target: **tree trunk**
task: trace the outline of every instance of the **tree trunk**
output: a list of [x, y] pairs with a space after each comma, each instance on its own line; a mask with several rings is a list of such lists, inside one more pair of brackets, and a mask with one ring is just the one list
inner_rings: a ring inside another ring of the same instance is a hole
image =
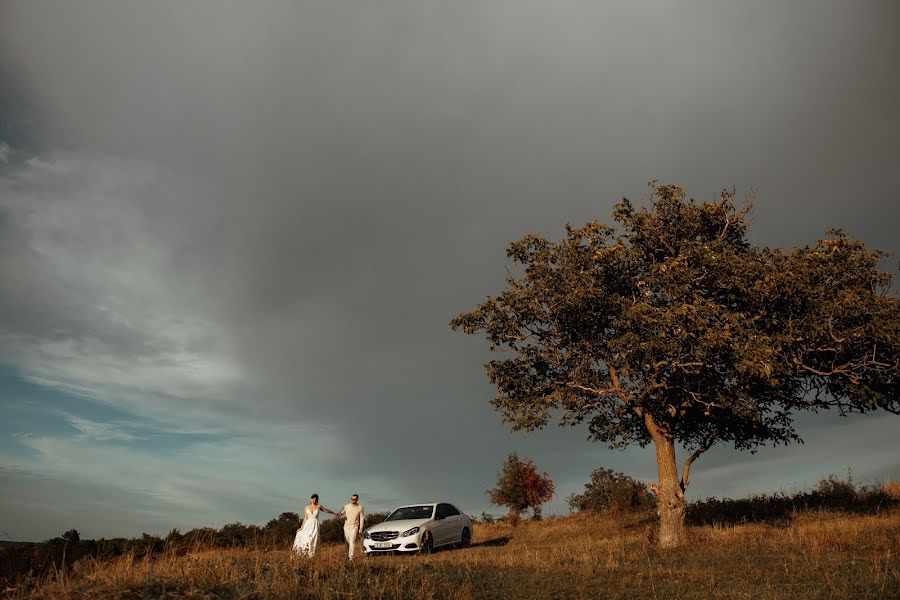
[[520, 522], [521, 518], [521, 511], [515, 508], [511, 507], [507, 515], [507, 522], [513, 526], [517, 526]]
[[657, 496], [659, 504], [658, 512], [660, 519], [659, 546], [663, 548], [677, 547], [685, 540], [685, 517], [686, 505], [676, 462], [674, 440], [663, 435], [653, 435], [655, 445], [659, 477], [659, 482], [657, 488]]

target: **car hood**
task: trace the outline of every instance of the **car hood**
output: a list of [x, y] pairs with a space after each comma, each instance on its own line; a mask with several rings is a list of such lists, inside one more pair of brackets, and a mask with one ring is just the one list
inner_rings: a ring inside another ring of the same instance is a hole
[[404, 531], [414, 527], [422, 526], [432, 520], [429, 518], [424, 519], [418, 519], [396, 520], [383, 522], [369, 527], [366, 531], [370, 533], [381, 531]]

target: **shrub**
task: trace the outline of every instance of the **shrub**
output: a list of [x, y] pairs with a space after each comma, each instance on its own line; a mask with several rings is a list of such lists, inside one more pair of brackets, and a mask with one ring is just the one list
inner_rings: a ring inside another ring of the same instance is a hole
[[[345, 540], [343, 531], [344, 523], [343, 519], [327, 518], [320, 523], [320, 543], [343, 543]], [[364, 529], [376, 524], [382, 522], [388, 515], [387, 513], [371, 513], [364, 516]]]
[[856, 498], [858, 494], [857, 488], [852, 479], [852, 474], [848, 469], [848, 475], [846, 480], [839, 479], [836, 475], [830, 474], [819, 481], [813, 492], [818, 495], [824, 500], [824, 504], [839, 507], [847, 506], [852, 504]]
[[645, 483], [639, 481], [621, 472], [616, 472], [611, 469], [599, 468], [593, 471], [591, 475], [591, 481], [585, 485], [585, 490], [583, 494], [571, 494], [567, 499], [570, 509], [574, 511], [617, 512], [638, 512], [655, 509], [657, 505], [657, 499], [648, 489]]
[[845, 512], [876, 512], [898, 506], [900, 497], [892, 497], [884, 484], [872, 486], [856, 484], [852, 479], [852, 474], [848, 472], [847, 479], [841, 479], [832, 474], [821, 479], [812, 490], [793, 493], [755, 494], [746, 499], [709, 498], [689, 503], [687, 507], [687, 521], [693, 525], [732, 524], [751, 522], [785, 523], [790, 521], [795, 513], [806, 510], [829, 510]]
[[71, 544], [75, 544], [79, 543], [80, 539], [80, 535], [78, 531], [73, 528], [63, 533], [61, 537], [69, 543]]

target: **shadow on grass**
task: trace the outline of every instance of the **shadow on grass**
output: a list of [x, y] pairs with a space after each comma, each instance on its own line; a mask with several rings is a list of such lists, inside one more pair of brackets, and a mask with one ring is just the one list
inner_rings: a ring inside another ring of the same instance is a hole
[[470, 544], [470, 547], [501, 547], [505, 546], [510, 542], [510, 538], [505, 536], [503, 537], [495, 538], [481, 542], [475, 543]]
[[655, 514], [648, 514], [644, 515], [635, 516], [622, 527], [627, 531], [637, 531], [646, 529], [649, 526], [655, 526], [659, 524], [659, 517]]

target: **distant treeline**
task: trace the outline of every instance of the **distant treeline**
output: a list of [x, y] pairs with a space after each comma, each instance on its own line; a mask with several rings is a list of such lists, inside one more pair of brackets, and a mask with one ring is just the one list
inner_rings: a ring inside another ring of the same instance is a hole
[[[144, 533], [140, 538], [81, 539], [79, 532], [73, 528], [56, 538], [37, 543], [7, 542], [0, 544], [0, 584], [10, 583], [25, 575], [42, 575], [54, 569], [67, 568], [84, 557], [103, 561], [126, 555], [141, 557], [168, 552], [182, 554], [220, 548], [289, 549], [302, 520], [296, 512], [285, 512], [263, 526], [232, 523], [219, 528], [198, 528], [183, 533], [174, 528], [164, 537]], [[324, 543], [343, 542], [343, 520], [325, 519], [320, 524], [320, 541]], [[374, 513], [365, 516], [365, 527], [384, 521], [388, 513]]]
[[900, 508], [900, 482], [891, 482], [868, 485], [856, 484], [849, 473], [845, 480], [831, 474], [823, 479], [811, 490], [789, 493], [760, 494], [741, 499], [706, 498], [689, 503], [687, 507], [687, 522], [692, 525], [731, 525], [753, 522], [761, 522], [776, 525], [789, 523], [795, 514], [813, 510], [826, 510], [840, 512], [873, 513]]

